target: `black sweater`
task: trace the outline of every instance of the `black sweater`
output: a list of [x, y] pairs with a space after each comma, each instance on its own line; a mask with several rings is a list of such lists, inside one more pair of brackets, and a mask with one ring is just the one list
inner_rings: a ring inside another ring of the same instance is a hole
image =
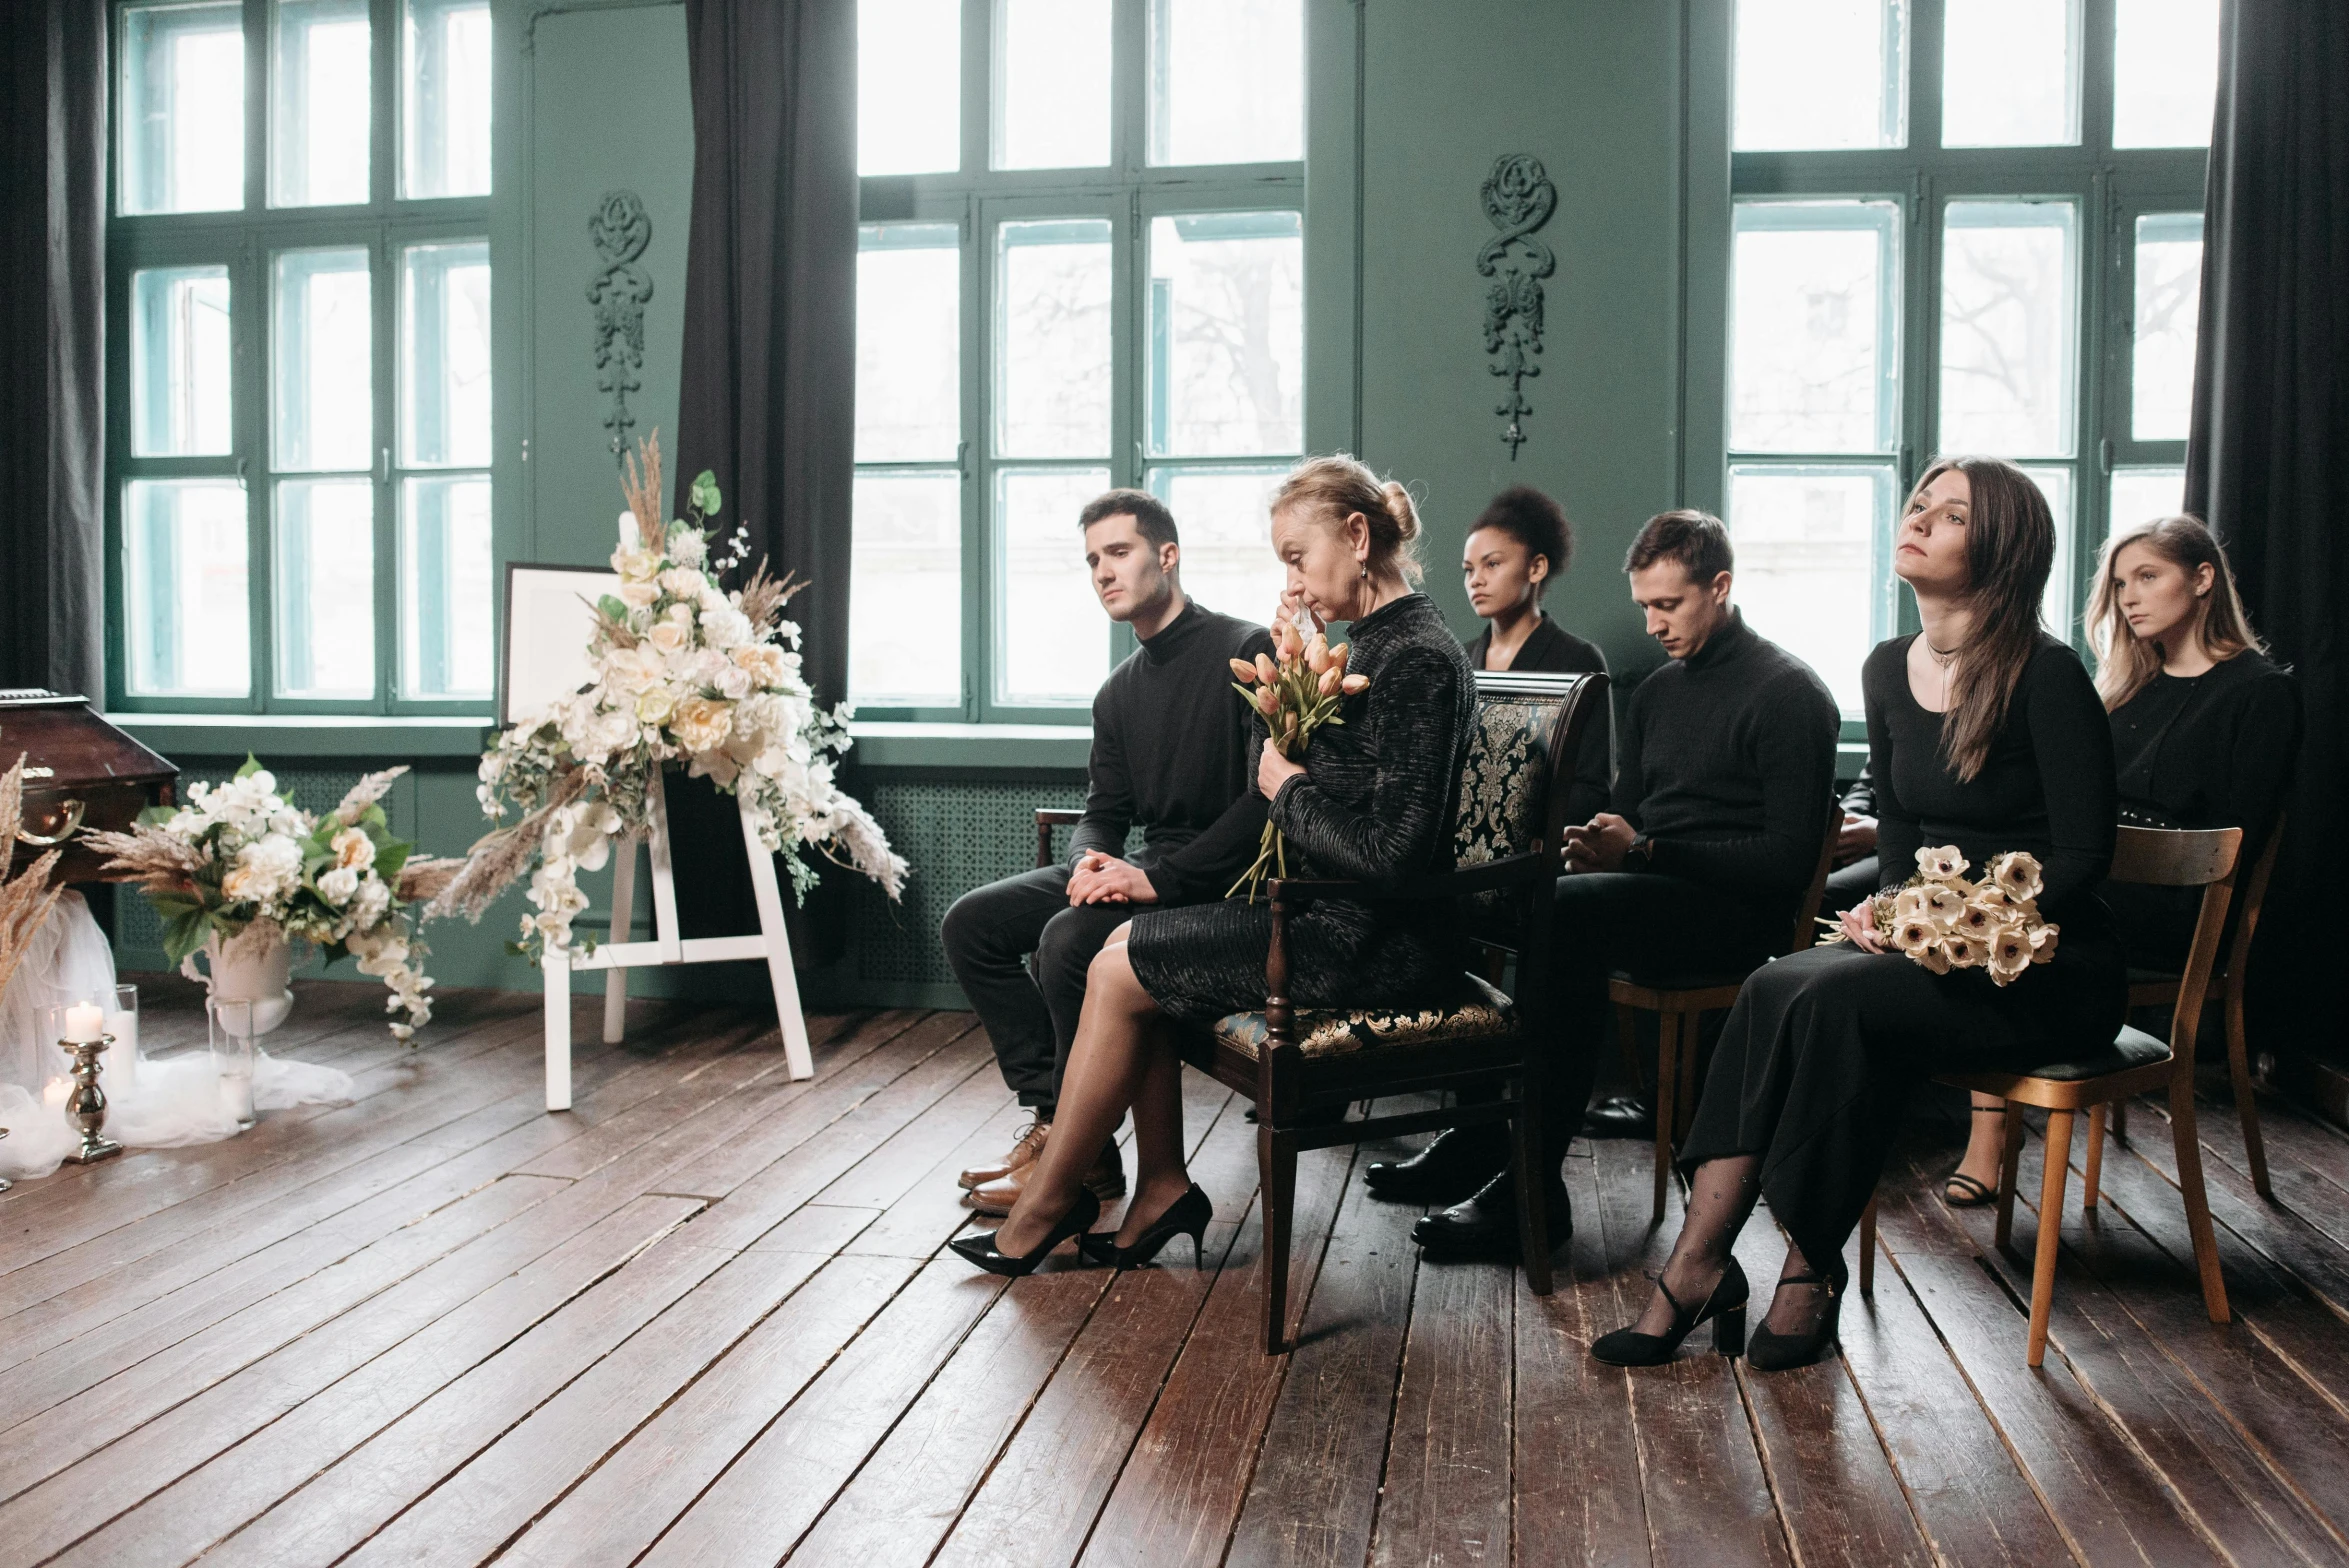
[[2195, 828], [2235, 826], [2245, 829], [2244, 865], [2254, 859], [2282, 801], [2298, 745], [2299, 710], [2292, 676], [2258, 654], [2246, 652], [2219, 663], [2198, 678], [2158, 674], [2110, 716], [2123, 818], [2137, 817], [2144, 825]]
[[2091, 895], [2106, 873], [2114, 848], [2116, 802], [2111, 734], [2089, 677], [2073, 650], [2045, 634], [2025, 667], [1984, 765], [1973, 779], [1960, 782], [1941, 745], [1943, 715], [1921, 708], [1910, 689], [1906, 660], [1914, 634], [1880, 643], [1862, 668], [1872, 776], [1876, 786], [1881, 885], [1896, 887], [1916, 872], [1916, 851], [1923, 846], [1956, 845], [1978, 874], [1992, 856], [2015, 849], [2032, 853], [2043, 865], [2042, 906], [2051, 919], [2102, 926], [2107, 916]]
[[1817, 859], [1833, 789], [1839, 714], [1833, 697], [1808, 665], [1750, 630], [1736, 612], [1692, 657], [1667, 663], [1639, 684], [1628, 705], [1610, 808], [1642, 832], [1653, 847], [1647, 865], [1655, 872], [1683, 877], [1751, 902], [1797, 899], [1807, 890]]
[[[1567, 799], [1565, 821], [1571, 824], [1584, 824], [1607, 805], [1611, 785], [1613, 731], [1611, 701], [1585, 730]], [[1603, 652], [1594, 644], [1564, 630], [1545, 612], [1507, 667], [1511, 671], [1545, 673], [1609, 672]], [[1471, 669], [1486, 670], [1493, 636], [1489, 622], [1484, 632], [1465, 646]]]
[[1268, 629], [1214, 612], [1194, 602], [1114, 669], [1095, 696], [1086, 810], [1072, 837], [1070, 863], [1090, 850], [1124, 858], [1129, 827], [1143, 828], [1144, 846], [1129, 858], [1148, 875], [1162, 905], [1218, 900], [1254, 858], [1265, 819], [1265, 801], [1256, 791], [1249, 763], [1251, 732], [1261, 727], [1235, 692], [1228, 661], [1271, 651]]

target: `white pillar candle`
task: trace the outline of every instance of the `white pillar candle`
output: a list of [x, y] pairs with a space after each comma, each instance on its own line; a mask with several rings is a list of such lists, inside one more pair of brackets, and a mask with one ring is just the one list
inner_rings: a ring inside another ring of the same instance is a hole
[[110, 1015], [107, 1030], [114, 1038], [114, 1044], [108, 1051], [106, 1070], [107, 1080], [119, 1089], [136, 1083], [138, 1058], [138, 1027], [136, 1011], [116, 1011]]
[[104, 1033], [104, 1013], [96, 1004], [86, 1001], [66, 1008], [64, 1040], [73, 1043], [93, 1042], [102, 1038]]

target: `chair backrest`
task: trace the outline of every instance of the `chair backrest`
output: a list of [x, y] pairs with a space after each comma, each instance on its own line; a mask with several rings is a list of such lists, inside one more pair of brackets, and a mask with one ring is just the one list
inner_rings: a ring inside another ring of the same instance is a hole
[[1798, 909], [1786, 953], [1790, 957], [1817, 944], [1819, 931], [1816, 923], [1824, 898], [1826, 885], [1833, 868], [1833, 859], [1842, 827], [1843, 808], [1840, 795], [1830, 797], [1827, 816], [1827, 824], [1808, 890]]
[[1455, 866], [1465, 868], [1523, 853], [1546, 853], [1555, 864], [1561, 852], [1567, 789], [1584, 730], [1606, 700], [1607, 676], [1597, 673], [1552, 674], [1478, 671], [1475, 718], [1463, 763], [1455, 825]]
[[2109, 878], [2115, 882], [2204, 889], [2199, 915], [2180, 982], [2169, 1035], [2179, 1072], [2192, 1073], [2195, 1041], [2229, 903], [2243, 835], [2241, 828], [2190, 830], [2153, 829], [2119, 826]]

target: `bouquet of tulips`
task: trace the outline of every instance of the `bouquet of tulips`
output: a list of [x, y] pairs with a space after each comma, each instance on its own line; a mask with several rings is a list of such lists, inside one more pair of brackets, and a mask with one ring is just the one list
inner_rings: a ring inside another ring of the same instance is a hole
[[[1996, 986], [2005, 987], [2032, 966], [2052, 960], [2061, 928], [2041, 919], [2035, 902], [2042, 890], [2042, 868], [2033, 855], [2017, 851], [1995, 856], [1979, 879], [1967, 879], [1970, 864], [1954, 846], [1922, 848], [1915, 853], [1919, 869], [1901, 888], [1876, 894], [1871, 901], [1876, 927], [1888, 947], [1937, 974], [1972, 968], [1984, 969]], [[1821, 946], [1848, 939], [1839, 923], [1821, 921], [1834, 927]]]
[[[1272, 627], [1275, 656], [1258, 654], [1253, 663], [1235, 658], [1229, 661], [1236, 679], [1235, 689], [1267, 726], [1267, 743], [1292, 762], [1300, 762], [1314, 731], [1325, 724], [1344, 724], [1339, 712], [1342, 697], [1358, 694], [1369, 687], [1368, 676], [1346, 673], [1349, 644], [1330, 645], [1323, 634], [1281, 618]], [[1251, 900], [1267, 875], [1287, 876], [1284, 834], [1268, 820], [1263, 832], [1258, 857], [1226, 895], [1247, 887]]]

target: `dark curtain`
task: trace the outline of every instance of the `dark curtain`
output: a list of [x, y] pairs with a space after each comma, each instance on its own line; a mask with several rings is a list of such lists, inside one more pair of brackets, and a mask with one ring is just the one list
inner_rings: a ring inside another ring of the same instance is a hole
[[0, 48], [0, 273], [8, 282], [0, 291], [0, 490], [8, 519], [0, 531], [0, 686], [47, 686], [104, 701], [103, 568], [103, 258], [107, 109], [107, 7], [82, 0], [22, 0], [9, 13], [7, 44]]
[[2342, 1022], [2331, 1002], [2330, 914], [2320, 902], [2336, 845], [2349, 825], [2349, 771], [2345, 771], [2341, 616], [2349, 598], [2349, 7], [2340, 0], [2228, 0], [2223, 12], [2218, 96], [2209, 167], [2198, 355], [2186, 473], [2186, 508], [2210, 522], [2230, 554], [2255, 625], [2298, 674], [2305, 738], [2290, 805], [2291, 823], [2260, 930], [2250, 981], [2254, 1045], [2265, 1050], [2342, 1044]]
[[[695, 474], [710, 469], [722, 488], [724, 529], [747, 525], [757, 555], [807, 583], [787, 612], [802, 627], [804, 669], [821, 703], [846, 696], [854, 415], [857, 225], [855, 0], [686, 0], [695, 149], [675, 467], [677, 513]], [[672, 833], [679, 864], [696, 867], [695, 895], [680, 918], [691, 935], [753, 930], [756, 922], [733, 804], [696, 780], [672, 791]], [[794, 951], [802, 965], [831, 962], [844, 950], [846, 873], [821, 864], [825, 881], [792, 923]]]

